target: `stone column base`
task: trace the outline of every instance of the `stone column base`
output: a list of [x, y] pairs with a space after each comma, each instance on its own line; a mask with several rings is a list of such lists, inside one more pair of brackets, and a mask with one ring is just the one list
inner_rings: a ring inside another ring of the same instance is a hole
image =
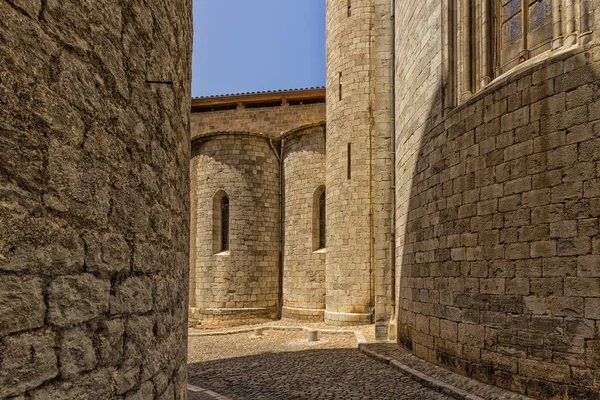
[[200, 321], [212, 320], [221, 321], [246, 320], [255, 319], [273, 319], [277, 318], [277, 307], [260, 307], [258, 308], [190, 308], [190, 317], [197, 319]]
[[288, 318], [300, 320], [319, 322], [324, 320], [325, 309], [316, 309], [302, 308], [290, 307], [282, 306], [282, 315], [284, 318]]
[[324, 319], [325, 323], [330, 325], [345, 326], [357, 325], [372, 324], [372, 313], [351, 313], [337, 312], [325, 311]]

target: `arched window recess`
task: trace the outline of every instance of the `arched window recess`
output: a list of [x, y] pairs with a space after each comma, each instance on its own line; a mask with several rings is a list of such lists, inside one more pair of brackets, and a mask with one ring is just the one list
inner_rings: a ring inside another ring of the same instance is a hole
[[213, 253], [223, 255], [229, 254], [230, 248], [230, 199], [226, 192], [220, 190], [214, 195], [213, 202]]
[[327, 235], [326, 228], [326, 201], [325, 186], [319, 186], [315, 191], [313, 195], [313, 229], [312, 231], [313, 251], [325, 250], [326, 246], [326, 239]]

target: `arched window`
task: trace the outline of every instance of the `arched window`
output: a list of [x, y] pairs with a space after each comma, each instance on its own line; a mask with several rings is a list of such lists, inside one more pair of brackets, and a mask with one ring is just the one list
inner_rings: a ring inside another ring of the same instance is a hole
[[214, 195], [213, 202], [213, 253], [217, 254], [227, 252], [230, 250], [229, 237], [230, 239], [230, 199], [226, 192], [220, 190]]
[[313, 225], [312, 233], [313, 251], [327, 248], [326, 247], [326, 201], [325, 186], [319, 186], [315, 191], [313, 195], [313, 211], [312, 209]]
[[229, 199], [226, 195], [221, 200], [221, 246], [220, 250], [221, 252], [229, 250]]
[[325, 192], [323, 191], [320, 196], [319, 201], [319, 248], [326, 248], [326, 207]]

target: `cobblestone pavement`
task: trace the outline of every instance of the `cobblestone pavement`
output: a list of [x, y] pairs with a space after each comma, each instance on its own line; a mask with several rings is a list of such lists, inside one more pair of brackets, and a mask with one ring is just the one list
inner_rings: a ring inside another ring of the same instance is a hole
[[424, 387], [389, 367], [364, 355], [357, 350], [354, 334], [321, 334], [319, 342], [307, 342], [305, 332], [268, 330], [261, 338], [254, 338], [252, 333], [244, 333], [216, 336], [189, 337], [189, 363], [188, 368], [189, 384], [200, 388], [204, 391], [188, 392], [189, 400], [215, 399], [206, 392], [213, 392], [230, 399], [368, 399], [445, 400], [449, 398]]

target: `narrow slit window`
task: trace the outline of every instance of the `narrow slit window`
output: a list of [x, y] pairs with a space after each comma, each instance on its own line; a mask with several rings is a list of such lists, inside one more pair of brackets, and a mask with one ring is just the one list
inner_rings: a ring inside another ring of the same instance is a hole
[[351, 143], [348, 143], [347, 146], [347, 179], [350, 180], [351, 178], [351, 160], [352, 162], [351, 155]]
[[321, 185], [316, 188], [313, 193], [312, 198], [312, 251], [318, 251], [326, 248], [326, 195], [325, 186]]
[[348, 0], [347, 3], [347, 17], [350, 17], [351, 15], [352, 9], [352, 5], [351, 0]]
[[221, 200], [221, 248], [220, 250], [221, 252], [229, 250], [229, 198], [225, 195]]
[[339, 95], [339, 99], [341, 102], [342, 98], [342, 72], [339, 72], [339, 77], [338, 81], [339, 85], [339, 91], [338, 89]]
[[326, 248], [326, 201], [325, 192], [323, 191], [320, 196], [319, 199], [319, 249]]

